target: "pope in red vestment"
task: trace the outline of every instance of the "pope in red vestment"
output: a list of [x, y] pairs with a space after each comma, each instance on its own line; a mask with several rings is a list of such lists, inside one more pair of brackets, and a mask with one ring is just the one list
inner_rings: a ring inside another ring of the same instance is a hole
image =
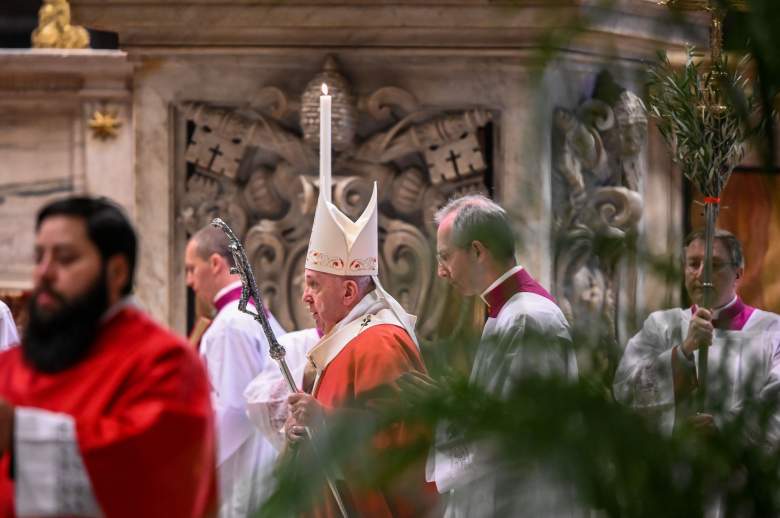
[[[382, 287], [379, 278], [377, 183], [362, 215], [354, 221], [331, 202], [331, 179], [329, 166], [320, 170], [320, 191], [305, 264], [305, 281], [302, 297], [323, 337], [308, 353], [308, 371], [303, 378], [304, 392], [292, 394], [288, 399], [288, 415], [285, 430], [288, 441], [294, 443], [305, 437], [305, 426], [315, 433], [322, 433], [335, 416], [358, 420], [370, 417], [380, 403], [377, 388], [393, 385], [405, 373], [426, 371], [414, 336], [415, 319]], [[436, 503], [436, 489], [425, 481], [424, 459], [420, 459], [393, 480], [372, 484], [373, 475], [356, 473], [354, 465], [340, 465], [341, 473], [331, 476], [341, 488], [341, 498], [350, 515], [376, 518], [426, 516]], [[425, 430], [410, 429], [408, 422], [396, 422], [373, 437], [369, 459], [394, 459], [400, 449], [425, 439]], [[319, 517], [336, 517], [342, 514], [334, 497], [330, 493], [313, 514]]]
[[[304, 392], [289, 396], [289, 415], [286, 427], [288, 440], [294, 443], [304, 435], [303, 426], [310, 426], [316, 435], [334, 418], [357, 419], [371, 418], [389, 392], [381, 389], [391, 386], [405, 373], [426, 371], [417, 346], [409, 331], [413, 326], [414, 318], [404, 312], [391, 297], [378, 286], [375, 277], [340, 276], [306, 269], [303, 301], [308, 305], [319, 328], [325, 331], [325, 335], [307, 354], [309, 362], [303, 385]], [[392, 480], [375, 483], [369, 481], [376, 473], [363, 473], [349, 461], [341, 469], [337, 484], [349, 516], [380, 518], [428, 516], [438, 503], [435, 485], [425, 482], [424, 459], [420, 458]], [[430, 440], [429, 432], [400, 421], [374, 435], [366, 458], [382, 463], [390, 460], [406, 447]], [[323, 499], [310, 514], [318, 518], [334, 518], [342, 516], [331, 493], [323, 493]], [[365, 445], [353, 445], [360, 449]]]
[[[324, 408], [325, 414], [335, 414], [341, 409], [364, 411], [376, 406], [370, 395], [384, 385], [391, 384], [401, 375], [410, 371], [426, 372], [417, 347], [403, 328], [392, 324], [378, 324], [367, 328], [347, 343], [334, 359], [329, 362], [319, 377], [313, 394], [318, 403]], [[424, 466], [420, 463], [409, 471], [404, 480], [400, 480], [388, 487], [369, 487], [352, 478], [348, 467], [344, 468], [346, 480], [341, 486], [347, 505], [354, 516], [375, 517], [411, 517], [422, 516], [435, 505], [437, 496], [434, 485], [425, 483]], [[384, 456], [393, 456], [393, 449], [402, 448], [421, 439], [421, 431], [400, 421], [390, 429], [384, 431], [374, 439], [372, 455], [381, 461]], [[319, 517], [339, 517], [339, 512], [329, 494], [327, 503], [319, 506], [313, 515]], [[311, 357], [318, 358], [316, 346]]]
[[[23, 360], [21, 347], [0, 353], [0, 395], [20, 411], [27, 410], [70, 416], [75, 426], [73, 441], [83, 462], [98, 507], [107, 517], [201, 517], [216, 506], [215, 447], [208, 386], [203, 367], [193, 350], [172, 333], [164, 330], [135, 308], [125, 307], [103, 325], [88, 356], [71, 369], [53, 374], [39, 373]], [[62, 452], [71, 438], [53, 437], [29, 437], [30, 446], [46, 448], [50, 440], [60, 444], [50, 450], [61, 462], [48, 458], [41, 459], [41, 466], [52, 465], [60, 472], [53, 474], [57, 492], [74, 491], [73, 498], [78, 498], [78, 489], [68, 487], [71, 470], [62, 461], [78, 462], [77, 456]], [[2, 516], [14, 516], [14, 479], [9, 478], [11, 455], [5, 454], [0, 467], [0, 497]], [[18, 480], [24, 474], [19, 465], [23, 451], [17, 451], [15, 477], [17, 482], [36, 484], [35, 480]], [[50, 489], [42, 486], [40, 497]], [[17, 435], [20, 422], [17, 415]]]

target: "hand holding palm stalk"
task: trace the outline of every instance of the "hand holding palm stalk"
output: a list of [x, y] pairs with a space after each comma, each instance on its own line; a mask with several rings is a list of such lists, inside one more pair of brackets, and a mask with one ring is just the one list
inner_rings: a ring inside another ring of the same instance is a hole
[[[660, 54], [660, 62], [649, 70], [649, 106], [661, 133], [671, 148], [675, 162], [679, 164], [685, 177], [695, 185], [704, 196], [705, 222], [705, 258], [703, 276], [703, 306], [709, 309], [713, 302], [712, 265], [713, 237], [719, 208], [720, 196], [734, 168], [743, 159], [744, 144], [750, 134], [746, 118], [754, 113], [756, 104], [752, 95], [748, 95], [749, 81], [744, 71], [747, 59], [742, 59], [733, 72], [729, 72], [726, 60], [721, 57], [719, 48], [713, 48], [711, 67], [705, 72], [700, 71], [700, 65], [693, 61], [693, 49], [689, 48], [686, 66], [675, 71], [664, 52]], [[698, 407], [703, 410], [707, 389], [707, 372], [708, 348], [703, 346], [699, 348], [698, 367]]]
[[[214, 218], [210, 224], [220, 229], [228, 236], [230, 242], [229, 246], [233, 257], [235, 266], [231, 268], [231, 273], [239, 274], [242, 284], [242, 292], [239, 304], [239, 310], [253, 317], [261, 326], [268, 341], [270, 356], [278, 363], [284, 377], [292, 393], [299, 392], [285, 359], [286, 350], [279, 343], [269, 323], [255, 278], [242, 244], [229, 226], [221, 218]], [[347, 518], [348, 514], [342, 498], [332, 478], [327, 475], [327, 482], [336, 503], [343, 517]], [[254, 302], [256, 311], [247, 310], [247, 305], [251, 297]], [[305, 431], [309, 440], [313, 439], [308, 426]], [[319, 458], [315, 449], [314, 454]]]

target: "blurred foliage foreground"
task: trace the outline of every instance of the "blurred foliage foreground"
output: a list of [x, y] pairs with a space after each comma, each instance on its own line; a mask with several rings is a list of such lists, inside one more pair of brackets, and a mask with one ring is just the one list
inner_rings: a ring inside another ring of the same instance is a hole
[[[581, 372], [577, 382], [561, 378], [525, 376], [515, 381], [511, 390], [500, 398], [448, 372], [438, 348], [465, 344], [433, 344], [424, 353], [429, 367], [440, 386], [426, 394], [408, 394], [391, 387], [370, 402], [371, 412], [332, 421], [315, 435], [315, 456], [309, 443], [301, 446], [292, 454], [284, 455], [276, 474], [276, 490], [258, 514], [262, 516], [289, 516], [311, 509], [325, 493], [324, 468], [333, 472], [347, 467], [365, 485], [382, 484], [402, 475], [408, 466], [426, 461], [431, 442], [423, 441], [395, 449], [373, 450], [370, 445], [377, 432], [401, 421], [433, 431], [439, 422], [459, 429], [465, 441], [488, 441], [496, 452], [494, 468], [521, 482], [531, 466], [539, 463], [553, 469], [563, 482], [575, 489], [584, 514], [615, 517], [704, 516], [719, 501], [721, 516], [780, 516], [780, 458], [772, 422], [777, 416], [777, 394], [763, 394], [763, 399], [745, 395], [746, 404], [736, 408], [718, 408], [717, 396], [708, 412], [728, 416], [716, 431], [707, 433], [679, 424], [673, 434], [662, 434], [652, 419], [614, 401], [605, 381], [612, 377], [603, 371]], [[769, 114], [776, 108], [780, 89], [780, 2], [776, 0], [748, 0], [746, 13], [733, 13], [727, 21], [726, 50], [749, 54], [756, 66], [756, 92], [762, 113]], [[770, 117], [753, 142], [770, 163], [776, 145], [774, 120]], [[604, 363], [602, 352], [591, 364]], [[578, 359], [589, 353], [578, 350]]]
[[[775, 398], [746, 397], [748, 403], [737, 409], [711, 408], [711, 413], [729, 416], [716, 432], [705, 433], [680, 425], [672, 435], [661, 434], [650, 416], [640, 416], [632, 409], [615, 402], [604, 386], [601, 376], [581, 373], [578, 381], [524, 375], [504, 397], [498, 398], [458, 376], [446, 376], [438, 366], [431, 366], [440, 386], [425, 393], [409, 393], [387, 386], [384, 394], [371, 396], [371, 412], [362, 413], [360, 418], [333, 419], [314, 437], [319, 456], [313, 457], [310, 444], [301, 446], [294, 455], [286, 455], [277, 472], [277, 489], [259, 514], [263, 516], [290, 516], [311, 508], [324, 494], [323, 464], [343, 471], [344, 466], [364, 485], [383, 484], [400, 475], [410, 465], [424, 462], [430, 447], [425, 440], [400, 448], [378, 451], [368, 447], [376, 433], [402, 420], [407, 424], [433, 430], [437, 423], [447, 422], [461, 431], [465, 441], [488, 441], [497, 453], [494, 468], [507, 477], [520, 483], [532, 464], [550, 467], [562, 481], [577, 491], [578, 505], [592, 516], [703, 516], [719, 499], [722, 516], [772, 516], [780, 514], [780, 485], [777, 447], [770, 440], [770, 421], [776, 410]], [[525, 343], [523, 347], [545, 346]]]

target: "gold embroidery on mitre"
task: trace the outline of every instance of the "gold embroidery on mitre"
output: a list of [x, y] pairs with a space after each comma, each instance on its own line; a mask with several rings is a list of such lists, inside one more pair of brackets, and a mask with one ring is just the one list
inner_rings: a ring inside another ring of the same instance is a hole
[[326, 266], [331, 268], [342, 269], [344, 268], [344, 259], [338, 256], [332, 256], [316, 250], [310, 250], [307, 255], [306, 264], [308, 266]]
[[323, 266], [334, 269], [341, 270], [347, 270], [353, 272], [358, 272], [367, 270], [372, 271], [376, 268], [377, 260], [375, 257], [359, 258], [352, 259], [349, 263], [349, 267], [347, 269], [345, 259], [339, 256], [332, 256], [317, 250], [309, 250], [307, 254], [306, 263], [306, 267], [315, 266]]
[[372, 257], [361, 259], [353, 259], [350, 263], [349, 267], [350, 271], [367, 270], [373, 270], [376, 266], [377, 262], [376, 258]]

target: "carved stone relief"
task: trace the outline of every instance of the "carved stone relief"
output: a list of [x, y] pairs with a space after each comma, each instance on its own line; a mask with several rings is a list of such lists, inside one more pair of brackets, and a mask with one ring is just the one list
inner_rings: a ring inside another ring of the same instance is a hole
[[318, 192], [319, 98], [322, 83], [326, 83], [332, 96], [333, 202], [354, 219], [366, 206], [374, 180], [380, 185], [380, 274], [385, 285], [407, 310], [419, 316], [421, 337], [434, 336], [448, 300], [445, 286], [435, 282], [433, 213], [450, 197], [463, 192], [486, 192], [485, 173], [490, 166], [482, 139], [494, 114], [482, 108], [444, 109], [422, 105], [411, 92], [389, 85], [364, 96], [353, 93], [353, 86], [339, 70], [335, 58], [329, 56], [322, 69], [308, 83], [298, 98], [274, 86], [263, 86], [246, 106], [229, 108], [191, 101], [179, 105], [192, 130], [185, 157], [189, 165], [184, 196], [177, 211], [188, 233], [193, 233], [219, 214], [243, 239], [266, 302], [285, 328], [294, 329], [314, 325], [300, 301], [303, 268]]
[[[602, 73], [599, 77], [594, 97], [580, 104], [576, 109], [556, 108], [553, 115], [552, 146], [554, 174], [553, 181], [554, 236], [555, 248], [554, 292], [566, 316], [572, 324], [578, 343], [591, 345], [594, 349], [577, 355], [584, 368], [605, 368], [592, 362], [614, 361], [613, 355], [617, 348], [617, 300], [620, 290], [619, 264], [632, 254], [637, 227], [642, 211], [642, 199], [638, 191], [643, 172], [641, 156], [647, 137], [647, 120], [644, 105], [639, 97], [615, 84], [607, 73]], [[624, 263], [625, 277], [636, 278], [636, 265]], [[635, 308], [636, 300], [620, 300], [621, 306]]]

